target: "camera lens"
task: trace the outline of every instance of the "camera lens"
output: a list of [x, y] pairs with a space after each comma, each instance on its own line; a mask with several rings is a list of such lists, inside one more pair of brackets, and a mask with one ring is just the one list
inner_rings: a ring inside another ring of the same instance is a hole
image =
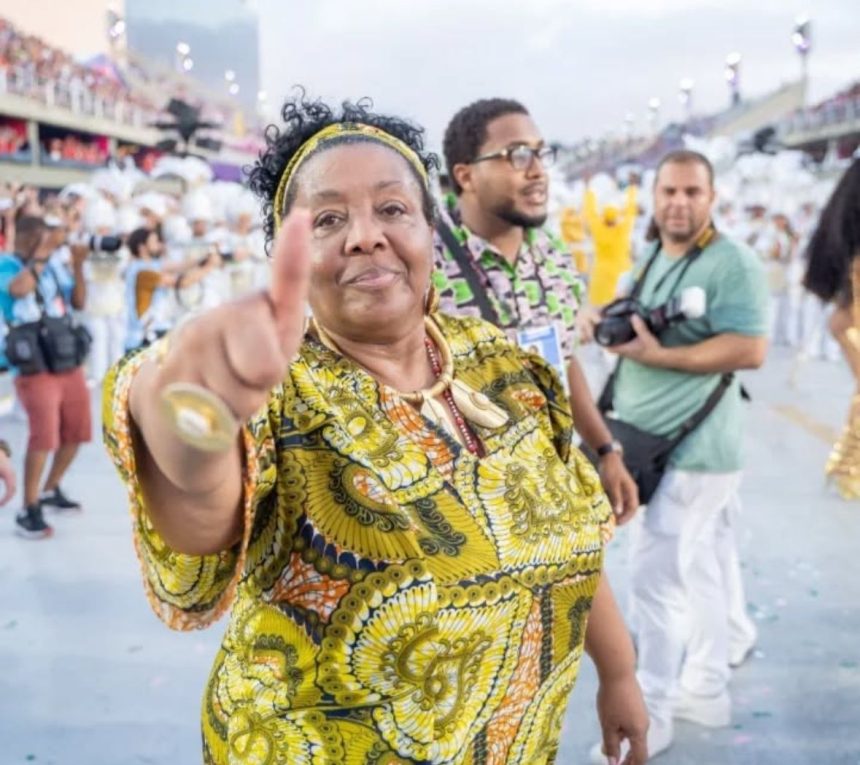
[[613, 344], [613, 333], [609, 322], [604, 321], [599, 323], [595, 326], [594, 335], [595, 341], [600, 345], [606, 347], [611, 346]]

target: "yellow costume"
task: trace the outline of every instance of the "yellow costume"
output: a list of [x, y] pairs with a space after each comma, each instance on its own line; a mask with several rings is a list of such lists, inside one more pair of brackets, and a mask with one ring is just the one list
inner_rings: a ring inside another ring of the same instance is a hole
[[601, 306], [611, 302], [616, 296], [617, 283], [620, 276], [632, 268], [631, 250], [632, 242], [632, 232], [637, 218], [637, 187], [630, 186], [626, 189], [624, 210], [620, 212], [614, 207], [608, 206], [600, 213], [595, 192], [590, 188], [586, 191], [584, 210], [585, 218], [594, 243], [594, 256], [589, 287], [589, 300], [592, 305]]
[[578, 273], [585, 275], [590, 270], [586, 248], [586, 239], [585, 222], [582, 214], [575, 207], [567, 207], [562, 209], [560, 217], [560, 231], [562, 239], [568, 247]]
[[611, 512], [592, 465], [570, 443], [572, 421], [559, 381], [545, 362], [509, 343], [501, 332], [483, 321], [439, 316], [439, 325], [452, 351], [456, 377], [482, 392], [509, 415], [509, 422], [498, 430], [473, 426], [487, 453], [479, 459], [352, 362], [307, 337], [283, 384], [271, 392], [268, 404], [245, 428], [245, 532], [239, 546], [219, 554], [198, 557], [172, 552], [151, 525], [137, 479], [127, 401], [133, 373], [159, 346], [124, 359], [106, 384], [104, 420], [106, 443], [129, 489], [135, 539], [150, 603], [159, 617], [174, 629], [202, 629], [232, 607], [230, 621], [210, 677], [203, 704], [204, 761], [211, 764], [322, 765], [406, 764], [535, 765], [554, 762], [566, 701], [577, 676], [589, 610], [600, 576], [605, 541], [611, 529]]

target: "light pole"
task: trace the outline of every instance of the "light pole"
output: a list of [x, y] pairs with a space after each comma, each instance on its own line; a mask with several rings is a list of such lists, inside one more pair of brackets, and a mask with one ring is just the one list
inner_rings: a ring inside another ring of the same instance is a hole
[[239, 85], [236, 81], [236, 74], [234, 70], [229, 69], [225, 71], [225, 79], [228, 91], [231, 96], [236, 96], [240, 90]]
[[636, 119], [634, 114], [628, 111], [625, 115], [624, 119], [625, 137], [627, 144], [632, 143], [634, 135], [635, 123]]
[[659, 118], [659, 113], [661, 105], [660, 99], [656, 97], [651, 97], [648, 102], [648, 122], [652, 133], [656, 134], [658, 132]]
[[188, 72], [193, 68], [194, 62], [190, 55], [191, 49], [187, 43], [181, 41], [177, 43], [176, 50], [176, 67], [179, 72]]
[[107, 31], [109, 46], [111, 50], [114, 54], [120, 53], [125, 50], [126, 44], [126, 36], [127, 26], [125, 20], [115, 6], [111, 4], [107, 8]]
[[793, 32], [791, 38], [793, 46], [801, 59], [802, 79], [804, 90], [804, 98], [807, 86], [808, 74], [808, 57], [811, 47], [811, 39], [812, 23], [809, 17], [804, 15], [796, 18]]
[[685, 123], [689, 123], [692, 116], [692, 94], [695, 83], [693, 79], [689, 78], [683, 78], [679, 84], [679, 99], [684, 109], [685, 119]]
[[257, 96], [257, 112], [259, 117], [264, 120], [268, 118], [268, 97], [265, 90], [259, 90]]
[[730, 92], [731, 106], [736, 106], [741, 102], [740, 87], [740, 66], [742, 58], [741, 53], [734, 52], [727, 55], [724, 73]]

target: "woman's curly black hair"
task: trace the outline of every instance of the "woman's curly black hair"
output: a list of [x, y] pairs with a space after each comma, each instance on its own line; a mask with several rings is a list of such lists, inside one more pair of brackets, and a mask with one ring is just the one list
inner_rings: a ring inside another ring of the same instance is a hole
[[850, 266], [853, 259], [860, 256], [860, 159], [856, 159], [847, 170], [835, 189], [821, 214], [818, 224], [810, 240], [806, 253], [808, 263], [803, 285], [814, 294], [827, 302], [839, 296], [842, 302], [846, 302], [851, 295]]
[[[275, 225], [274, 199], [282, 173], [289, 161], [305, 142], [322, 129], [332, 124], [348, 122], [359, 123], [378, 128], [399, 139], [413, 150], [429, 173], [439, 166], [438, 157], [424, 149], [424, 129], [401, 118], [373, 113], [372, 100], [364, 98], [354, 102], [344, 101], [337, 112], [320, 100], [312, 101], [307, 98], [304, 90], [300, 89], [297, 97], [287, 100], [282, 110], [283, 126], [269, 125], [265, 132], [266, 146], [249, 172], [249, 188], [261, 199], [265, 234], [268, 245], [273, 241]], [[428, 222], [432, 223], [435, 216], [435, 205], [430, 191], [411, 163], [407, 163], [419, 182], [423, 197], [423, 212]], [[324, 149], [340, 143], [349, 143], [372, 140], [356, 136], [327, 142]], [[285, 213], [294, 203], [295, 190], [294, 186], [285, 201]]]

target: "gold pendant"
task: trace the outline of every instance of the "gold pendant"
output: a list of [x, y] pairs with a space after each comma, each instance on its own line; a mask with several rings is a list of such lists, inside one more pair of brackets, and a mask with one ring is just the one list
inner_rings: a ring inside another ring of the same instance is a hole
[[199, 385], [188, 383], [174, 383], [165, 387], [161, 395], [162, 409], [176, 435], [184, 442], [202, 451], [211, 452], [222, 452], [227, 450], [235, 443], [238, 429], [238, 422], [224, 401], [217, 395]]
[[456, 405], [464, 417], [471, 422], [482, 427], [493, 429], [499, 428], [507, 424], [509, 419], [507, 413], [495, 404], [486, 396], [456, 378], [451, 385], [451, 391]]

